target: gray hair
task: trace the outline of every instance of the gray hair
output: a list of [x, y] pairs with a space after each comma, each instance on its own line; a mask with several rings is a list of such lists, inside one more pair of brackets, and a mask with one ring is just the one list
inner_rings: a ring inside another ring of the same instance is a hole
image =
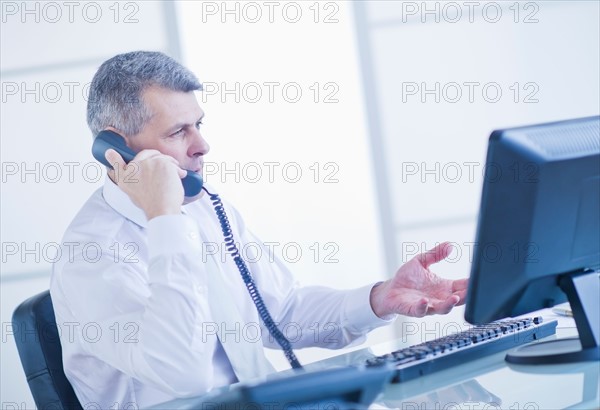
[[152, 114], [145, 105], [142, 99], [142, 94], [145, 89], [151, 86], [160, 86], [171, 90], [186, 92], [202, 90], [202, 86], [195, 75], [172, 58], [160, 52], [137, 51], [128, 53], [116, 55], [102, 64], [94, 76], [90, 86], [87, 107], [87, 121], [94, 137], [109, 125], [129, 136], [139, 133]]

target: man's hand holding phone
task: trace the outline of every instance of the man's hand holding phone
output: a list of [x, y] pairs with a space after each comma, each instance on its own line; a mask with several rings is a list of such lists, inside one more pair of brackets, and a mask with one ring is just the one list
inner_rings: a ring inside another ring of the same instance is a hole
[[107, 149], [105, 156], [114, 169], [108, 171], [110, 178], [130, 197], [134, 204], [144, 211], [148, 220], [158, 216], [172, 214], [180, 214], [184, 196], [184, 191], [181, 181], [188, 173], [180, 168], [177, 160], [170, 156], [162, 154], [156, 150], [141, 150], [130, 163], [126, 163], [121, 156], [113, 149]]

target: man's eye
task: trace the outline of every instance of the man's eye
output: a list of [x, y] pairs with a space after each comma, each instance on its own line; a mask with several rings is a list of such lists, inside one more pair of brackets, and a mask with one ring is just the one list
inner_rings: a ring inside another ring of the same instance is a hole
[[199, 126], [203, 124], [203, 123], [200, 119], [195, 125], [196, 129], [198, 129], [201, 127]]
[[184, 130], [182, 129], [184, 128], [180, 129], [171, 134], [170, 136], [175, 137], [176, 137], [182, 134]]

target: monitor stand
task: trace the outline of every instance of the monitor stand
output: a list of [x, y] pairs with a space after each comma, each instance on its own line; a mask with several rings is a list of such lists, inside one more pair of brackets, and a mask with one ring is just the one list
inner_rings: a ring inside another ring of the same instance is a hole
[[510, 352], [506, 357], [507, 362], [517, 364], [554, 364], [593, 361], [600, 361], [600, 271], [587, 271], [574, 274], [562, 275], [559, 280], [560, 287], [566, 294], [569, 300], [578, 331], [579, 337], [560, 339], [524, 345]]

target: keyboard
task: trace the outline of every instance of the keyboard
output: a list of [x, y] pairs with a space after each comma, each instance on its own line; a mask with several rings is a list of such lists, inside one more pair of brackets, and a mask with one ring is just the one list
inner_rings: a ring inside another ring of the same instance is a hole
[[530, 318], [506, 319], [475, 326], [466, 330], [392, 352], [384, 355], [371, 358], [366, 361], [366, 366], [389, 366], [395, 368], [396, 372], [391, 383], [400, 383], [484, 357], [550, 336], [556, 333], [557, 320], [544, 323], [541, 317]]

